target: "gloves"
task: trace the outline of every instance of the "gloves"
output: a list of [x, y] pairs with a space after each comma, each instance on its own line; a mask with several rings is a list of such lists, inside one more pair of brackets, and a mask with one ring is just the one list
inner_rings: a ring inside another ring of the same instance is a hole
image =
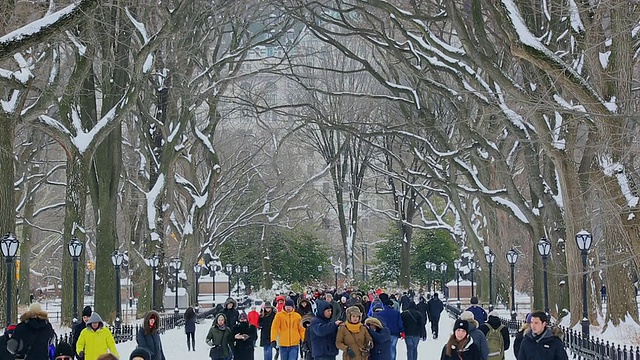
[[346, 351], [348, 355], [352, 360], [356, 356], [354, 351], [352, 349], [348, 348], [347, 349]]
[[405, 334], [406, 333], [402, 332], [400, 334], [401, 339], [405, 340], [403, 339], [405, 339]]
[[277, 344], [276, 341], [272, 341], [271, 343], [271, 347], [273, 348], [277, 348]]
[[84, 351], [82, 351], [78, 354], [81, 359], [84, 359], [85, 355]]

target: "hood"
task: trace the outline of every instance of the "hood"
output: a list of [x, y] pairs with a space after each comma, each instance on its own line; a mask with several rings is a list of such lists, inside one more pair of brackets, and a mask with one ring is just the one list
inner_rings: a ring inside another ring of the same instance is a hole
[[326, 309], [329, 308], [333, 310], [331, 305], [329, 302], [321, 300], [317, 300], [316, 303], [316, 313], [318, 317], [323, 318], [323, 314]]
[[500, 318], [496, 316], [491, 315], [490, 317], [489, 315], [487, 322], [492, 328], [496, 329], [502, 324]]
[[307, 303], [305, 307], [304, 305], [305, 308], [311, 308], [311, 304], [310, 300], [301, 296], [301, 297], [298, 298], [297, 303], [298, 307], [304, 307], [301, 305], [306, 302]]
[[34, 303], [29, 307], [27, 311], [20, 316], [20, 321], [22, 322], [26, 322], [26, 321], [31, 319], [48, 320], [48, 313], [41, 308], [40, 304], [36, 302], [37, 303]]
[[93, 328], [91, 325], [93, 323], [100, 323], [99, 328], [93, 331], [96, 331], [102, 328], [104, 325], [103, 321], [101, 317], [98, 313], [94, 311], [87, 322], [86, 328], [93, 330]]
[[225, 322], [225, 325], [227, 325], [227, 317], [222, 313], [218, 313], [215, 317], [212, 326], [218, 326], [217, 321], [220, 317], [224, 318]]
[[276, 295], [275, 302], [277, 303], [281, 301], [284, 303], [286, 300], [286, 298], [282, 295], [278, 295], [277, 297]]
[[[145, 315], [143, 325], [144, 323], [144, 330], [145, 334], [153, 333], [157, 332], [158, 326], [159, 328], [159, 323], [160, 317], [158, 312], [154, 310], [150, 310], [152, 311], [148, 311]], [[152, 317], [156, 318], [155, 319], [155, 323], [153, 328], [150, 327], [149, 319]]]
[[227, 309], [228, 304], [231, 303], [233, 304], [233, 307], [231, 308], [235, 309], [237, 306], [237, 301], [234, 299], [230, 297], [225, 301], [224, 305], [224, 309]]
[[471, 319], [467, 320], [469, 323], [469, 332], [470, 332], [478, 328], [478, 322], [474, 319]]

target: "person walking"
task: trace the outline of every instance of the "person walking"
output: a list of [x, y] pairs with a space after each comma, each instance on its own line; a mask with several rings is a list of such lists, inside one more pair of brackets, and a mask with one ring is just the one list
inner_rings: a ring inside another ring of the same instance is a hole
[[370, 355], [369, 360], [391, 360], [391, 337], [389, 329], [383, 326], [381, 321], [372, 317], [370, 317], [365, 320], [365, 324], [373, 341], [373, 347], [370, 351]]
[[17, 325], [13, 324], [6, 327], [4, 333], [0, 338], [0, 360], [14, 360], [15, 356], [8, 351], [7, 347], [7, 343], [12, 337], [15, 331], [16, 326]]
[[259, 328], [259, 324], [260, 314], [257, 310], [256, 312], [256, 307], [257, 306], [253, 305], [247, 315], [248, 317], [248, 322], [253, 325], [256, 329]]
[[460, 320], [465, 320], [469, 323], [468, 330], [468, 334], [472, 337], [473, 341], [478, 347], [482, 356], [482, 360], [488, 360], [489, 349], [487, 340], [483, 333], [478, 329], [478, 324], [474, 317], [474, 313], [470, 311], [463, 311], [460, 315]]
[[257, 331], [256, 327], [248, 322], [248, 317], [246, 313], [243, 312], [239, 314], [237, 326], [232, 330], [233, 352], [234, 360], [254, 360], [254, 344], [257, 339]]
[[427, 337], [426, 330], [426, 321], [420, 312], [416, 310], [414, 301], [410, 300], [405, 311], [401, 313], [405, 335], [405, 342], [407, 350], [407, 360], [418, 360], [418, 345], [420, 340], [426, 341]]
[[474, 318], [478, 325], [479, 326], [483, 324], [487, 321], [487, 313], [478, 303], [478, 298], [475, 296], [470, 299], [471, 306], [466, 309], [466, 311], [470, 311], [474, 314]]
[[336, 338], [336, 347], [343, 352], [343, 360], [364, 360], [368, 359], [370, 351], [373, 347], [373, 341], [371, 336], [366, 328], [361, 322], [362, 314], [359, 307], [353, 306], [346, 309], [345, 313], [347, 321], [339, 326]]
[[469, 321], [459, 319], [455, 321], [453, 334], [450, 337], [447, 343], [443, 348], [440, 359], [443, 360], [481, 360], [482, 356], [478, 347], [473, 340], [469, 333]]
[[339, 320], [333, 320], [333, 308], [329, 302], [318, 300], [316, 303], [316, 316], [312, 319], [307, 332], [308, 341], [311, 346], [311, 352], [313, 360], [334, 360], [340, 351], [336, 346], [336, 339], [338, 328], [343, 322]]
[[226, 360], [231, 358], [230, 346], [232, 342], [232, 332], [226, 323], [226, 318], [223, 313], [219, 313], [215, 318], [213, 323], [206, 337], [206, 344], [210, 347], [209, 356], [211, 360]]
[[193, 307], [188, 307], [184, 314], [185, 328], [185, 332], [187, 340], [187, 347], [188, 351], [196, 351], [195, 344], [195, 334], [197, 318], [195, 311]]
[[428, 317], [431, 323], [431, 330], [433, 339], [437, 339], [439, 332], [439, 323], [441, 314], [444, 309], [444, 305], [440, 299], [437, 292], [434, 292], [433, 297], [427, 301], [427, 309]]
[[332, 308], [332, 316], [331, 320], [334, 322], [340, 319], [342, 314], [341, 313], [341, 307], [339, 303], [334, 300], [333, 294], [332, 294], [328, 292], [325, 295], [325, 300], [330, 303], [330, 304]]
[[151, 354], [151, 360], [165, 360], [165, 358], [158, 328], [159, 314], [154, 310], [150, 310], [145, 315], [143, 322], [143, 326], [138, 331], [136, 338], [138, 346], [146, 348]]
[[86, 360], [97, 360], [100, 355], [110, 352], [117, 357], [119, 357], [114, 338], [110, 330], [105, 325], [97, 312], [93, 312], [87, 322], [87, 326], [81, 333], [77, 343], [75, 351], [82, 358]]
[[519, 350], [525, 333], [530, 330], [531, 317], [531, 313], [528, 313], [526, 317], [525, 316], [525, 321], [515, 335], [514, 339], [513, 348], [514, 355], [517, 360], [518, 358]]
[[505, 360], [505, 351], [509, 349], [510, 345], [510, 338], [508, 328], [503, 325], [496, 311], [493, 311], [489, 312], [487, 322], [479, 327], [479, 330], [484, 334], [488, 344], [489, 353], [488, 355], [490, 360]]
[[261, 309], [258, 328], [260, 329], [260, 347], [263, 347], [263, 356], [265, 360], [273, 360], [273, 349], [271, 341], [271, 330], [273, 321], [275, 314], [273, 306], [269, 302], [265, 302], [263, 309]]
[[7, 342], [7, 349], [11, 354], [15, 355], [15, 359], [26, 359], [27, 357], [31, 360], [49, 360], [49, 347], [54, 343], [56, 335], [49, 320], [47, 312], [42, 309], [40, 304], [36, 302], [30, 305], [27, 311], [20, 316], [20, 321], [16, 326], [13, 336]]
[[[81, 317], [81, 321], [74, 325], [73, 330], [73, 337], [71, 345], [75, 352], [77, 341], [81, 333], [86, 327], [87, 322], [92, 314], [92, 308], [89, 306], [85, 306], [82, 311]], [[77, 355], [75, 355], [78, 360], [84, 360]]]
[[272, 323], [271, 334], [271, 342], [273, 347], [278, 346], [281, 360], [298, 360], [299, 344], [304, 339], [305, 331], [301, 323], [302, 317], [295, 311], [295, 304], [293, 300], [287, 299], [282, 312], [277, 312]]
[[602, 302], [606, 302], [607, 300], [607, 289], [605, 285], [603, 284], [600, 289], [601, 297]]
[[372, 316], [378, 319], [389, 329], [391, 336], [391, 359], [396, 360], [396, 349], [398, 340], [404, 332], [404, 328], [400, 312], [394, 309], [393, 304], [389, 297], [386, 293], [381, 293], [379, 296], [380, 302], [385, 305], [381, 311], [377, 311], [377, 305], [374, 305]]
[[225, 315], [226, 325], [232, 330], [236, 325], [238, 320], [239, 312], [237, 309], [237, 301], [230, 297], [225, 301], [224, 308], [221, 313]]
[[562, 340], [563, 334], [559, 327], [552, 328], [548, 326], [548, 316], [543, 311], [536, 311], [531, 314], [531, 319], [530, 330], [525, 332], [519, 351], [517, 358], [519, 360], [537, 360], [541, 359], [550, 360], [569, 360]]

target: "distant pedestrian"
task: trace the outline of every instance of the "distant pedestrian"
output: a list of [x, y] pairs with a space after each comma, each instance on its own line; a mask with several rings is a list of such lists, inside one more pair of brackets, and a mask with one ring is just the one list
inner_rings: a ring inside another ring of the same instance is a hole
[[159, 314], [154, 310], [150, 310], [145, 315], [143, 322], [143, 327], [139, 329], [136, 338], [138, 346], [146, 348], [151, 354], [151, 360], [165, 360], [160, 334], [158, 331]]
[[97, 360], [100, 355], [110, 352], [117, 357], [119, 357], [114, 338], [110, 330], [105, 325], [97, 312], [93, 312], [87, 322], [87, 326], [81, 333], [76, 346], [76, 352], [78, 355], [86, 360]]
[[429, 320], [431, 323], [431, 330], [433, 339], [437, 339], [439, 334], [439, 323], [441, 314], [444, 309], [444, 305], [438, 296], [438, 292], [435, 292], [432, 298], [427, 301], [427, 311]]
[[[82, 311], [81, 321], [78, 322], [73, 328], [73, 337], [71, 345], [73, 350], [75, 350], [78, 339], [82, 331], [86, 328], [86, 324], [90, 317], [92, 313], [92, 308], [89, 306], [85, 306]], [[77, 355], [76, 353], [76, 357], [80, 360], [84, 360]]]
[[251, 310], [249, 311], [247, 315], [248, 317], [248, 322], [253, 325], [257, 328], [259, 328], [259, 323], [260, 315], [258, 311], [256, 310], [256, 306], [254, 305], [255, 306], [251, 306]]
[[188, 307], [184, 314], [185, 328], [185, 332], [187, 340], [187, 347], [188, 351], [196, 351], [195, 346], [195, 332], [196, 328], [197, 318], [195, 311], [193, 307]]
[[223, 312], [221, 313], [225, 315], [226, 324], [231, 330], [236, 326], [239, 314], [237, 307], [238, 306], [236, 300], [230, 297], [225, 301]]
[[49, 321], [47, 312], [42, 309], [40, 304], [36, 302], [30, 305], [27, 311], [20, 316], [20, 323], [17, 324], [13, 336], [7, 342], [7, 349], [10, 353], [14, 354], [16, 359], [20, 359], [39, 360], [49, 360], [49, 346], [54, 343], [56, 335]]
[[548, 326], [548, 317], [543, 311], [536, 311], [531, 314], [531, 329], [525, 332], [523, 340], [519, 350], [518, 360], [537, 360], [541, 359], [550, 360], [569, 360], [562, 340], [563, 334], [561, 330], [556, 327], [552, 328]]
[[479, 326], [483, 324], [487, 321], [487, 312], [479, 305], [478, 304], [478, 298], [474, 296], [470, 300], [471, 306], [466, 309], [466, 310], [471, 312], [474, 314], [474, 318], [478, 325]]
[[453, 333], [444, 347], [442, 351], [440, 359], [443, 360], [482, 360], [482, 356], [478, 347], [474, 342], [473, 338], [469, 334], [469, 323], [465, 320], [459, 319], [455, 321]]
[[275, 313], [274, 307], [269, 302], [265, 302], [263, 308], [260, 313], [259, 324], [258, 328], [260, 329], [260, 341], [259, 346], [263, 348], [263, 358], [266, 360], [273, 360], [273, 349], [270, 336], [271, 332], [271, 329]]
[[509, 349], [510, 345], [510, 338], [508, 329], [501, 321], [496, 311], [493, 311], [489, 312], [487, 322], [479, 327], [479, 330], [483, 332], [487, 340], [489, 352], [489, 360], [505, 360], [505, 351]]
[[603, 284], [601, 287], [600, 291], [601, 295], [602, 302], [606, 302], [607, 300], [607, 289], [605, 285]]

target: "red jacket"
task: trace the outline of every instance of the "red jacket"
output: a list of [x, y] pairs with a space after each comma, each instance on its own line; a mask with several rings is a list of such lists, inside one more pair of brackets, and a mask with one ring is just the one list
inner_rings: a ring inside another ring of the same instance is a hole
[[260, 316], [258, 312], [255, 310], [251, 310], [248, 314], [248, 322], [253, 325], [257, 328], [259, 327], [259, 320]]

